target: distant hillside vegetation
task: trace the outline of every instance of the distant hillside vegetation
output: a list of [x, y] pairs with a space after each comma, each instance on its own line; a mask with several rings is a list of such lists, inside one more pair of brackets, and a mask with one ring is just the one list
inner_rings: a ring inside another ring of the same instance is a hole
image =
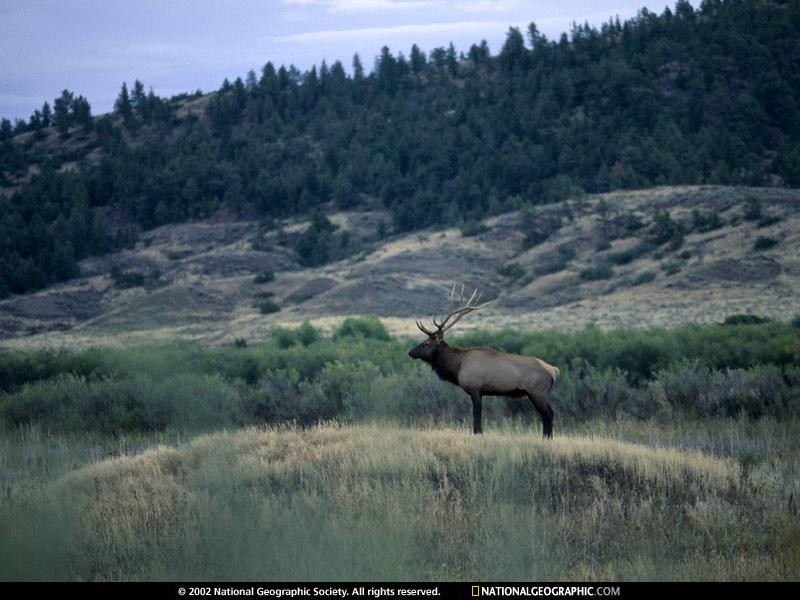
[[17, 348], [113, 346], [126, 347], [183, 339], [213, 345], [261, 341], [271, 326], [296, 327], [307, 320], [329, 334], [345, 319], [363, 314], [380, 317], [392, 335], [419, 335], [413, 319], [446, 313], [453, 281], [477, 287], [497, 302], [460, 323], [459, 328], [578, 331], [590, 323], [604, 329], [720, 323], [733, 314], [735, 322], [750, 323], [765, 318], [800, 323], [800, 190], [719, 186], [663, 186], [645, 190], [615, 191], [497, 215], [457, 227], [381, 235], [390, 217], [387, 210], [353, 210], [278, 219], [268, 228], [263, 220], [203, 221], [169, 224], [142, 233], [134, 248], [80, 261], [81, 276], [30, 294], [0, 300], [0, 346]]
[[379, 203], [391, 213], [396, 232], [440, 224], [458, 224], [528, 205], [557, 202], [574, 195], [665, 184], [800, 185], [800, 2], [705, 0], [697, 11], [685, 0], [657, 15], [643, 9], [634, 20], [609, 22], [600, 28], [577, 26], [556, 41], [546, 39], [532, 22], [525, 32], [510, 27], [501, 53], [492, 57], [485, 41], [459, 55], [452, 46], [423, 53], [415, 45], [407, 57], [384, 47], [368, 75], [355, 55], [350, 76], [339, 62], [304, 72], [270, 64], [209, 94], [161, 99], [139, 83], [122, 89], [114, 113], [92, 119], [89, 101], [68, 91], [25, 121], [0, 125], [0, 296], [31, 291], [78, 275], [77, 260], [131, 246], [142, 229], [218, 214], [270, 218], [307, 214], [314, 209]]

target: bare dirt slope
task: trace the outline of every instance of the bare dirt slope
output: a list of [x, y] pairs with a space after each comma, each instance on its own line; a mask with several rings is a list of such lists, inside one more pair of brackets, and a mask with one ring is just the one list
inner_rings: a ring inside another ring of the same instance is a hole
[[[377, 238], [375, 233], [388, 216], [378, 211], [330, 214], [332, 222], [362, 242], [361, 250], [344, 259], [318, 268], [301, 268], [293, 245], [308, 223], [289, 220], [264, 233], [257, 222], [203, 222], [166, 226], [144, 233], [135, 249], [82, 262], [82, 277], [35, 294], [13, 297], [0, 302], [0, 345], [8, 347], [70, 346], [140, 344], [179, 339], [222, 345], [241, 337], [251, 342], [263, 338], [272, 325], [293, 326], [306, 319], [328, 330], [347, 315], [375, 314], [395, 333], [416, 335], [414, 317], [428, 317], [447, 308], [447, 292], [455, 281], [480, 287], [497, 300], [490, 308], [467, 318], [462, 326], [576, 329], [593, 322], [604, 328], [718, 322], [736, 312], [788, 320], [800, 312], [800, 190], [706, 187], [664, 188], [590, 196], [562, 205], [538, 208], [534, 214], [506, 213], [473, 225], [469, 236], [456, 228]], [[686, 232], [669, 242], [645, 246], [654, 239], [656, 215], [665, 210]], [[145, 285], [124, 289], [110, 277], [112, 267], [145, 275]], [[697, 213], [705, 220], [714, 212], [720, 225], [713, 228], [698, 226]], [[263, 315], [260, 307], [266, 300], [280, 305], [281, 311]], [[257, 284], [256, 275], [273, 271], [275, 280]], [[755, 249], [757, 238], [772, 240], [771, 248]], [[751, 214], [754, 203], [760, 206], [760, 217]]]

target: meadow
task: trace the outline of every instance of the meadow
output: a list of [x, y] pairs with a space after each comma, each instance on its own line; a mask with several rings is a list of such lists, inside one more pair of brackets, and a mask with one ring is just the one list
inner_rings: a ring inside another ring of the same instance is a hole
[[490, 399], [485, 402], [485, 436], [472, 436], [468, 398], [405, 356], [413, 341], [391, 338], [375, 318], [349, 319], [328, 339], [308, 325], [296, 330], [275, 329], [262, 345], [210, 348], [186, 344], [124, 350], [0, 352], [0, 580], [171, 580], [175, 579], [342, 580], [353, 579], [514, 580], [768, 580], [797, 579], [800, 561], [800, 329], [780, 322], [604, 332], [591, 327], [579, 332], [478, 332], [452, 341], [538, 355], [561, 367], [563, 377], [551, 395], [556, 416], [554, 440], [542, 440], [533, 408], [520, 400]]

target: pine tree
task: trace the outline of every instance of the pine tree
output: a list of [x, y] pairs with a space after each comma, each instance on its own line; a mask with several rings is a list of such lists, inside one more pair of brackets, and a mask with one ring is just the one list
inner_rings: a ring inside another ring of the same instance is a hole
[[45, 101], [42, 108], [42, 127], [48, 127], [51, 125], [52, 113], [49, 103]]
[[16, 118], [13, 130], [15, 135], [26, 132], [28, 129], [28, 124], [25, 119]]
[[451, 76], [455, 76], [457, 73], [458, 63], [456, 51], [454, 46], [452, 42], [451, 42], [448, 47], [446, 54], [446, 62], [448, 70]]
[[316, 104], [319, 92], [319, 80], [317, 75], [316, 66], [312, 66], [311, 70], [306, 75], [300, 90], [300, 101], [302, 110], [306, 112], [310, 112]]
[[398, 81], [397, 62], [387, 46], [383, 46], [380, 54], [376, 61], [376, 68], [378, 83], [380, 89], [386, 92], [390, 95], [394, 95], [398, 88]]
[[237, 77], [232, 87], [235, 101], [237, 108], [241, 111], [245, 107], [247, 100], [247, 91], [245, 87], [244, 83], [240, 77]]
[[481, 50], [479, 46], [473, 43], [470, 47], [468, 54], [468, 59], [476, 66], [482, 63]]
[[96, 212], [93, 216], [91, 226], [89, 246], [90, 255], [101, 255], [107, 253], [110, 248], [109, 242], [110, 236], [110, 229], [106, 218], [104, 212]]
[[42, 128], [42, 115], [40, 110], [36, 108], [30, 118], [30, 127], [34, 130], [38, 130]]
[[301, 235], [296, 244], [295, 248], [299, 255], [301, 264], [305, 266], [316, 266], [327, 263], [330, 257], [332, 242], [332, 233], [336, 228], [321, 211], [316, 211], [312, 216], [312, 222], [308, 229]]
[[52, 281], [64, 281], [80, 275], [80, 270], [76, 261], [75, 252], [71, 241], [67, 240], [55, 240], [53, 250], [51, 261], [51, 269], [50, 276]]
[[6, 140], [11, 138], [14, 135], [12, 123], [7, 118], [3, 118], [0, 121], [0, 140]]
[[411, 69], [414, 74], [417, 75], [421, 74], [424, 70], [426, 65], [426, 58], [425, 53], [421, 51], [417, 45], [413, 43], [411, 50], [410, 59]]
[[249, 70], [246, 77], [245, 84], [245, 88], [248, 94], [252, 96], [256, 95], [258, 91], [258, 83], [256, 77], [255, 71]]
[[357, 52], [356, 54], [353, 55], [352, 63], [353, 73], [353, 80], [356, 82], [361, 82], [364, 78], [364, 69], [360, 58]]
[[88, 101], [82, 96], [78, 96], [74, 101], [72, 107], [72, 117], [75, 125], [82, 127], [85, 132], [89, 132], [93, 129], [93, 124], [91, 112], [91, 107]]
[[146, 110], [146, 97], [143, 84], [140, 80], [136, 79], [130, 94], [130, 103], [135, 111], [140, 114], [143, 108]]
[[67, 137], [69, 128], [73, 123], [73, 106], [74, 98], [73, 93], [66, 89], [62, 91], [61, 96], [54, 100], [53, 123], [59, 133], [63, 137]]
[[277, 105], [278, 97], [280, 91], [280, 87], [275, 69], [271, 62], [267, 62], [263, 68], [260, 80], [259, 81], [259, 86], [262, 90], [264, 95], [272, 100], [273, 104]]
[[125, 127], [131, 130], [137, 128], [133, 111], [133, 106], [128, 91], [126, 83], [123, 82], [118, 96], [115, 103], [115, 110], [122, 116]]
[[516, 68], [524, 68], [527, 63], [526, 57], [527, 53], [524, 43], [524, 39], [518, 27], [510, 27], [508, 32], [502, 49], [499, 56], [502, 68], [507, 71], [511, 71]]

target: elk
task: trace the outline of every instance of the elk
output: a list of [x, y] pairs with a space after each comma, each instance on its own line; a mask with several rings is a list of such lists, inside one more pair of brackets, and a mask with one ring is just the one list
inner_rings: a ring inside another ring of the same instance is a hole
[[[559, 376], [560, 370], [538, 358], [502, 352], [483, 347], [463, 348], [449, 345], [443, 340], [444, 333], [450, 329], [465, 315], [483, 308], [492, 302], [479, 303], [481, 296], [477, 287], [465, 304], [462, 285], [460, 301], [461, 306], [452, 310], [439, 323], [433, 318], [434, 330], [427, 329], [418, 319], [415, 325], [429, 337], [409, 352], [409, 357], [427, 362], [441, 379], [457, 385], [471, 397], [473, 409], [473, 434], [482, 434], [482, 399], [484, 395], [504, 396], [513, 398], [527, 397], [541, 416], [544, 437], [552, 438], [554, 413], [548, 402], [548, 393]], [[450, 296], [452, 302], [456, 289], [455, 285]]]

